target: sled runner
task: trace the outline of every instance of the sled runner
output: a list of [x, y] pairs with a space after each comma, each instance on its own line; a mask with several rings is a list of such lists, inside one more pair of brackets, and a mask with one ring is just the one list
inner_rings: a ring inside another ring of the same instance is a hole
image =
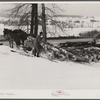
[[32, 57], [33, 57], [33, 55], [27, 52], [19, 50], [11, 49], [11, 52], [18, 53], [25, 56]]

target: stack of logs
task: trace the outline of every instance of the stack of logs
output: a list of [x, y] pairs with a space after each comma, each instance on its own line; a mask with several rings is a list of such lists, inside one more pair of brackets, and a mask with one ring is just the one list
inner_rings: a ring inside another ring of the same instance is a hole
[[96, 47], [87, 47], [85, 48], [84, 46], [74, 47], [75, 46], [71, 47], [61, 47], [55, 46], [49, 43], [48, 43], [44, 46], [44, 50], [43, 51], [46, 55], [49, 60], [58, 60], [63, 61], [67, 61], [71, 60], [69, 61], [80, 62], [88, 62], [86, 63], [96, 62], [100, 61], [100, 48]]

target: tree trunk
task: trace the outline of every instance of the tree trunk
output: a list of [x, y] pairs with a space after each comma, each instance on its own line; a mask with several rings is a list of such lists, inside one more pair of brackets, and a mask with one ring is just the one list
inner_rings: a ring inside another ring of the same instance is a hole
[[38, 32], [38, 4], [32, 4], [32, 8], [31, 19], [31, 27], [30, 34], [35, 37], [37, 36]]
[[29, 20], [27, 18], [27, 33], [29, 33]]
[[32, 4], [32, 8], [31, 17], [31, 24], [30, 35], [34, 36], [33, 35], [33, 31], [34, 21], [34, 4]]
[[35, 21], [34, 30], [34, 35], [32, 36], [36, 37], [38, 33], [38, 4], [34, 4], [34, 8], [35, 12], [34, 10], [35, 16], [35, 20], [34, 23]]
[[44, 45], [46, 42], [46, 24], [45, 11], [45, 6], [46, 5], [42, 4], [42, 27], [44, 40]]

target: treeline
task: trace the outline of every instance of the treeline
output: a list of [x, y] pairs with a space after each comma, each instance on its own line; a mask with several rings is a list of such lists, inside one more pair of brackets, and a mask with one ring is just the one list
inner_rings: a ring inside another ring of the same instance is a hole
[[79, 36], [82, 37], [93, 37], [99, 34], [100, 34], [100, 31], [94, 30], [92, 31], [85, 32], [83, 33], [79, 33]]

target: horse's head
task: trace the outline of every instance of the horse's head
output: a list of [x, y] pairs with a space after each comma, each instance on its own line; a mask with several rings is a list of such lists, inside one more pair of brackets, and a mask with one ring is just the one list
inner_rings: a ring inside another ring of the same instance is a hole
[[8, 29], [4, 28], [3, 33], [5, 39], [7, 34]]
[[9, 36], [12, 32], [13, 31], [5, 28], [4, 29], [3, 34], [4, 32], [4, 38], [9, 39]]

